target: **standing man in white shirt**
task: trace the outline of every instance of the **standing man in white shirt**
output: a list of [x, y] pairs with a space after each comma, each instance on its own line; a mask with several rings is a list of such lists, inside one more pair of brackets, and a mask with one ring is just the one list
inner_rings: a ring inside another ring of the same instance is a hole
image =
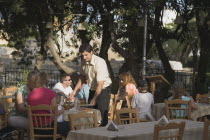
[[61, 81], [57, 83], [53, 88], [54, 91], [58, 94], [63, 95], [68, 98], [70, 97], [70, 95], [72, 92], [73, 91], [71, 87], [72, 81], [71, 76], [66, 74], [62, 74], [64, 75], [61, 75], [60, 80]]
[[110, 80], [108, 69], [105, 60], [93, 54], [92, 46], [86, 43], [85, 43], [80, 46], [80, 47], [79, 51], [82, 57], [81, 67], [80, 72], [80, 76], [76, 86], [74, 90], [70, 96], [72, 99], [75, 95], [76, 97], [77, 92], [81, 86], [87, 79], [87, 83], [90, 87], [89, 97], [88, 102], [95, 108], [100, 110], [102, 118], [101, 125], [101, 126], [105, 126], [107, 124], [108, 120], [108, 110], [110, 98], [111, 88], [111, 78]]

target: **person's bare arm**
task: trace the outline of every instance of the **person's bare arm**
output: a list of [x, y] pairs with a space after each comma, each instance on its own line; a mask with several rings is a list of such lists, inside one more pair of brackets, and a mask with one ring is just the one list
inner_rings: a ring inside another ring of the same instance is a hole
[[191, 96], [190, 99], [192, 109], [193, 109], [197, 110], [198, 108], [198, 107], [195, 103], [193, 98]]
[[116, 101], [120, 101], [121, 100], [125, 101], [127, 99], [124, 97], [128, 95], [129, 94], [125, 91], [123, 94], [124, 95], [120, 95], [123, 93], [119, 93], [121, 92], [118, 90], [117, 97], [116, 96]]
[[27, 112], [27, 108], [24, 106], [24, 102], [23, 95], [21, 93], [17, 93], [16, 97], [17, 107], [18, 111], [21, 112]]
[[74, 97], [74, 95], [75, 97], [78, 92], [77, 91], [79, 90], [83, 83], [85, 83], [86, 78], [84, 77], [86, 76], [80, 75], [77, 83], [73, 91], [70, 95], [70, 99], [73, 99]]
[[104, 81], [98, 81], [97, 84], [97, 86], [94, 97], [93, 98], [90, 103], [92, 106], [96, 105], [96, 101], [97, 97], [101, 94], [102, 88], [103, 90]]
[[[51, 106], [56, 106], [57, 105], [56, 101], [56, 97], [54, 97], [51, 101]], [[65, 110], [63, 106], [60, 111], [59, 109], [58, 112], [58, 116], [62, 114]]]

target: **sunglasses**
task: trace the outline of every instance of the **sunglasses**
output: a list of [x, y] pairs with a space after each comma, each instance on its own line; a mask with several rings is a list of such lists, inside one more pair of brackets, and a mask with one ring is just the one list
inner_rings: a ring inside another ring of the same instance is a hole
[[67, 79], [69, 80], [63, 80], [66, 81], [72, 81], [72, 79]]

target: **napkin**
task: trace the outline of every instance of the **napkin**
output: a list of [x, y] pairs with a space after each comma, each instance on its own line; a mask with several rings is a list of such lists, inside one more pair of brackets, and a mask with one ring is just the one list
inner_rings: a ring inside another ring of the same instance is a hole
[[158, 120], [158, 124], [161, 125], [165, 125], [169, 123], [169, 122], [165, 115], [164, 115]]
[[109, 120], [107, 126], [106, 124], [107, 130], [114, 131], [118, 131], [118, 126], [111, 120]]

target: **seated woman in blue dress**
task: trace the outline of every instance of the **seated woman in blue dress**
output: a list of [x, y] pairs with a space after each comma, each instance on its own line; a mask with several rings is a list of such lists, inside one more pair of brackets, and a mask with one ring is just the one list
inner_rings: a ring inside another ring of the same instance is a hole
[[[190, 103], [192, 110], [194, 110], [198, 109], [198, 107], [195, 103], [193, 98], [190, 96], [189, 95], [185, 88], [184, 87], [183, 83], [179, 82], [175, 82], [172, 86], [170, 91], [169, 92], [173, 95], [167, 99], [170, 100], [168, 101], [178, 99], [182, 99], [184, 101], [190, 101]], [[177, 111], [175, 111], [177, 112], [173, 114], [176, 114], [176, 117], [183, 117], [183, 114], [186, 114], [182, 111], [183, 112]], [[182, 108], [187, 108], [187, 105], [183, 105], [185, 104], [181, 105]]]

